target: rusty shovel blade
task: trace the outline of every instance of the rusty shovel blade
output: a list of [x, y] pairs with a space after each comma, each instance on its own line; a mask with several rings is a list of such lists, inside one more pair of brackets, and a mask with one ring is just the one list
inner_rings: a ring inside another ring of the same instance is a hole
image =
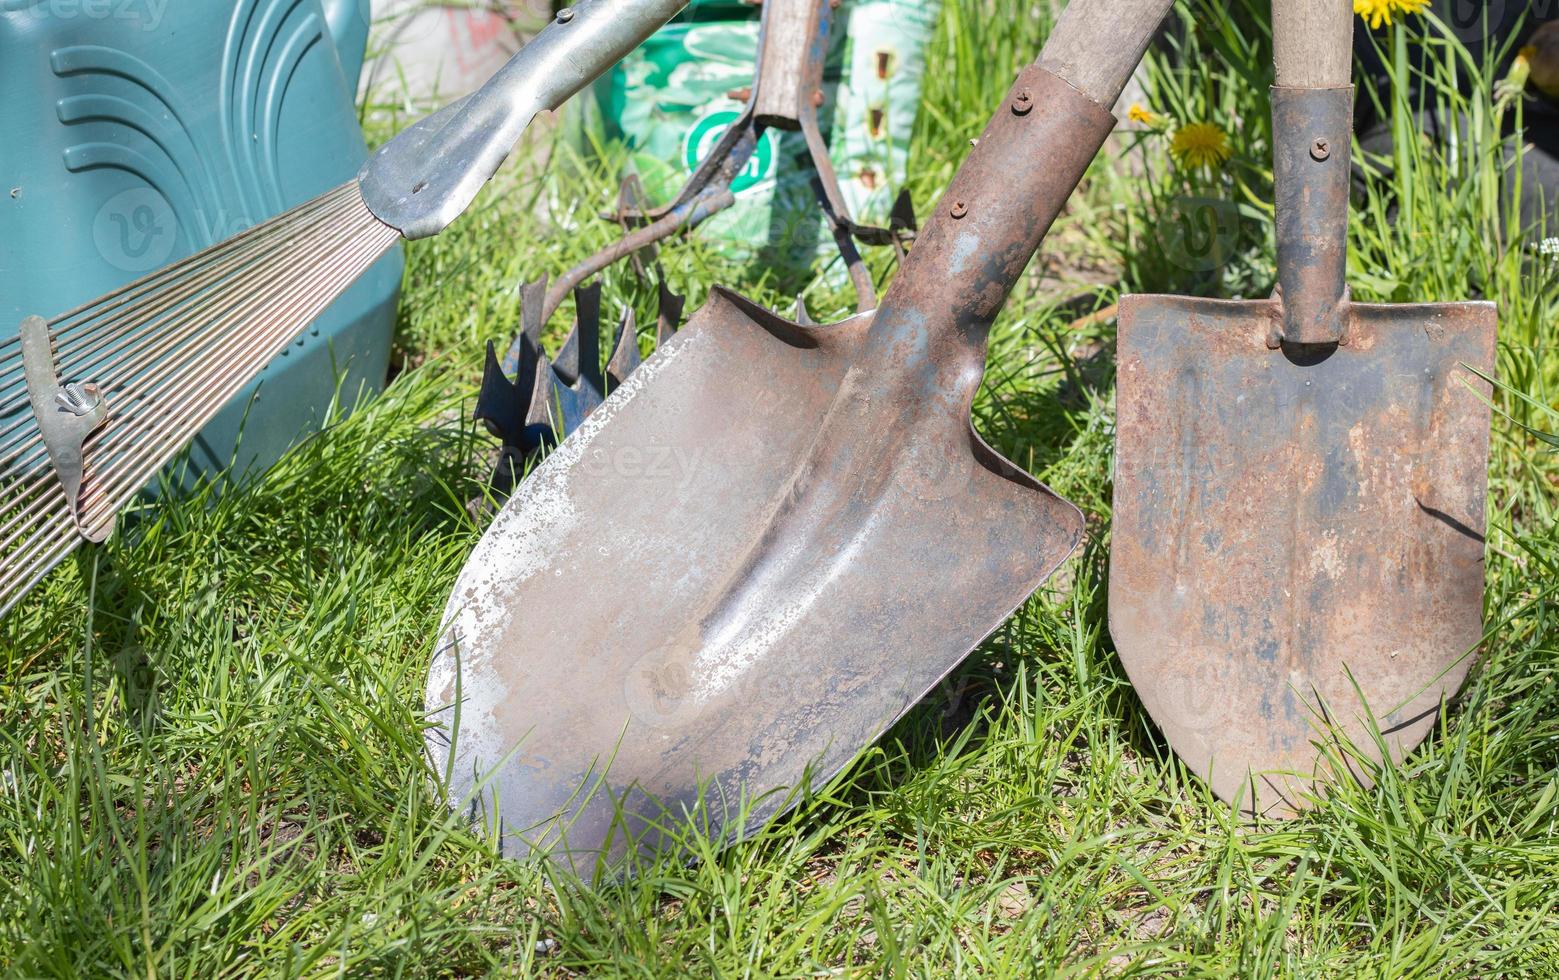
[[[1251, 811], [1286, 816], [1305, 806], [1313, 784], [1338, 775], [1319, 769], [1327, 741], [1344, 736], [1365, 759], [1381, 761], [1373, 725], [1396, 758], [1419, 743], [1432, 725], [1444, 696], [1459, 687], [1481, 635], [1484, 509], [1489, 420], [1488, 385], [1466, 368], [1492, 373], [1495, 308], [1485, 303], [1408, 306], [1352, 305], [1348, 345], [1309, 355], [1266, 346], [1280, 304], [1138, 296], [1123, 300], [1119, 329], [1118, 446], [1109, 602], [1111, 632], [1135, 689], [1175, 750], [1224, 799]], [[1368, 783], [1368, 769], [1349, 758], [1354, 776]]]
[[1344, 281], [1352, 90], [1274, 89], [1280, 295], [1267, 301], [1226, 301], [1160, 296], [1128, 296], [1121, 303], [1118, 337], [1117, 449], [1109, 599], [1111, 635], [1138, 694], [1176, 752], [1225, 800], [1252, 814], [1290, 815], [1312, 803], [1325, 783], [1348, 775], [1368, 785], [1375, 762], [1398, 759], [1426, 736], [1445, 697], [1459, 687], [1480, 637], [1490, 387], [1473, 370], [1492, 376], [1496, 319], [1493, 304], [1369, 305], [1351, 303]]
[[[985, 445], [970, 427], [970, 404], [984, 369], [986, 330], [1114, 120], [1101, 106], [1034, 65], [989, 126], [938, 210], [879, 309], [827, 326], [795, 324], [729, 292], [717, 290], [689, 324], [626, 380], [515, 492], [476, 548], [453, 590], [427, 688], [432, 756], [448, 778], [450, 798], [497, 822], [513, 854], [550, 853], [587, 878], [637, 844], [660, 850], [690, 815], [723, 840], [747, 835], [800, 791], [837, 771], [913, 705], [1012, 613], [1072, 550], [1084, 528], [1081, 513]], [[1043, 112], [1016, 98], [1032, 91]], [[1008, 194], [1017, 173], [1027, 192]]]

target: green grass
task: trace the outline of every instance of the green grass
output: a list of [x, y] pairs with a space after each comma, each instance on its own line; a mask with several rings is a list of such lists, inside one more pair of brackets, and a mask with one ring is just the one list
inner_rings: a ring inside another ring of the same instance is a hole
[[[309, 974], [943, 975], [951, 971], [1083, 975], [1559, 975], [1559, 530], [1555, 529], [1556, 327], [1559, 275], [1531, 249], [1542, 233], [1507, 226], [1491, 74], [1420, 18], [1438, 80], [1470, 73], [1480, 97], [1430, 90], [1469, 121], [1469, 139], [1452, 150], [1413, 143], [1392, 159], [1374, 159], [1354, 217], [1351, 277], [1359, 297], [1409, 301], [1487, 296], [1501, 303], [1501, 343], [1491, 482], [1485, 642], [1479, 667], [1427, 742], [1368, 791], [1345, 785], [1311, 814], [1291, 822], [1242, 827], [1169, 752], [1127, 683], [1104, 626], [1113, 414], [1112, 322], [1077, 319], [1079, 291], [1106, 307], [1120, 289], [1259, 294], [1272, 285], [1264, 4], [1193, 2], [1181, 12], [1183, 59], [1153, 61], [1148, 101], [1180, 122], [1209, 118], [1233, 132], [1235, 157], [1216, 175], [1183, 173], [1167, 157], [1162, 133], [1120, 139], [1099, 163], [993, 331], [989, 376], [974, 413], [987, 439], [1090, 512], [1092, 533], [1081, 553], [931, 697], [806, 806], [724, 853], [691, 834], [694, 864], [667, 857], [625, 886], [549, 888], [538, 868], [510, 863], [438, 800], [421, 749], [421, 685], [445, 595], [481, 529], [467, 513], [490, 442], [467, 422], [483, 343], [513, 331], [520, 280], [558, 270], [611, 235], [604, 222], [557, 234], [535, 212], [588, 213], [611, 199], [604, 172], [503, 179], [449, 234], [411, 247], [398, 346], [405, 369], [384, 396], [305, 443], [253, 485], [147, 506], [129, 533], [81, 553], [0, 624], [0, 966], [16, 976], [183, 976]], [[1037, 52], [1046, 24], [1017, 0], [950, 3], [936, 41], [910, 185], [924, 211], [1021, 62]], [[804, 287], [814, 316], [843, 315], [851, 299], [842, 281], [765, 281], [694, 239], [665, 248], [667, 275], [697, 306], [713, 283], [732, 284], [781, 309]], [[1157, 233], [1186, 196], [1230, 202], [1242, 217], [1229, 260], [1214, 270], [1177, 265]], [[649, 307], [652, 292], [618, 269], [606, 278], [607, 303]]]

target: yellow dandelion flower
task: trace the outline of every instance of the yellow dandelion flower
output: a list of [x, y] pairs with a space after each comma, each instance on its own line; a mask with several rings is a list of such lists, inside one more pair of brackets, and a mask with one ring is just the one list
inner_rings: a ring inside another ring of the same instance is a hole
[[1207, 122], [1196, 122], [1184, 126], [1177, 130], [1172, 139], [1170, 149], [1172, 155], [1181, 166], [1191, 169], [1205, 168], [1209, 170], [1217, 169], [1233, 155], [1227, 135], [1219, 125]]
[[1403, 16], [1420, 13], [1429, 5], [1429, 0], [1353, 0], [1353, 11], [1367, 21], [1371, 29], [1378, 29], [1382, 24], [1391, 25], [1394, 13]]
[[1127, 115], [1129, 121], [1140, 124], [1153, 129], [1161, 128], [1166, 121], [1164, 117], [1148, 109], [1141, 104], [1133, 102], [1129, 108]]

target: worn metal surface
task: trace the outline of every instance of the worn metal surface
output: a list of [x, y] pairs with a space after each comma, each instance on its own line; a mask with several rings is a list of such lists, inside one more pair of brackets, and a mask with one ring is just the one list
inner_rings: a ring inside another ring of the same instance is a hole
[[[829, 326], [799, 325], [721, 290], [517, 489], [463, 569], [449, 602], [425, 697], [436, 723], [428, 743], [455, 802], [502, 826], [509, 852], [558, 854], [587, 878], [628, 848], [625, 833], [658, 848], [670, 832], [656, 821], [691, 811], [717, 834], [741, 837], [791, 801], [790, 794], [835, 772], [914, 704], [1014, 610], [1074, 548], [1084, 528], [1080, 513], [984, 444], [970, 427], [969, 408], [983, 373], [987, 328], [1114, 122], [1107, 110], [1035, 66], [1024, 71], [958, 174], [878, 310]], [[743, 796], [756, 800], [745, 823], [734, 823]], [[1035, 108], [1021, 115], [1010, 104], [1028, 92]]]
[[1118, 356], [1118, 440], [1110, 588], [1110, 630], [1137, 693], [1176, 751], [1224, 799], [1261, 812], [1286, 815], [1306, 805], [1328, 719], [1369, 759], [1380, 759], [1365, 719], [1366, 707], [1397, 757], [1427, 734], [1443, 696], [1459, 687], [1481, 633], [1484, 507], [1489, 415], [1480, 398], [1489, 387], [1462, 366], [1492, 372], [1494, 313], [1491, 305], [1351, 306], [1348, 343], [1325, 355], [1267, 349], [1267, 333], [1283, 316], [1279, 304], [1136, 296], [1122, 300]]
[[[1349, 303], [1344, 285], [1347, 141], [1337, 89], [1275, 94], [1281, 295], [1266, 301], [1226, 301], [1159, 296], [1128, 296], [1121, 303], [1118, 340], [1117, 451], [1109, 601], [1111, 633], [1138, 694], [1176, 752], [1224, 799], [1251, 813], [1289, 815], [1307, 806], [1327, 781], [1343, 776], [1327, 767], [1328, 752], [1364, 783], [1384, 754], [1396, 760], [1426, 736], [1443, 698], [1459, 687], [1480, 637], [1489, 386], [1466, 368], [1493, 374], [1496, 317], [1488, 303], [1382, 306]], [[1326, 154], [1313, 145], [1337, 131]], [[1373, 724], [1384, 737], [1385, 754], [1371, 735]], [[1290, 343], [1294, 336], [1342, 343]]]

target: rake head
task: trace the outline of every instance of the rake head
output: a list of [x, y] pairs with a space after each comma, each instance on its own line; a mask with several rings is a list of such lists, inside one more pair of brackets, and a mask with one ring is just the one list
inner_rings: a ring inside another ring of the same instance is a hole
[[112, 532], [117, 515], [199, 431], [315, 318], [401, 237], [369, 211], [353, 181], [49, 321], [29, 316], [16, 336], [0, 339], [0, 616], [83, 540], [101, 541]]

